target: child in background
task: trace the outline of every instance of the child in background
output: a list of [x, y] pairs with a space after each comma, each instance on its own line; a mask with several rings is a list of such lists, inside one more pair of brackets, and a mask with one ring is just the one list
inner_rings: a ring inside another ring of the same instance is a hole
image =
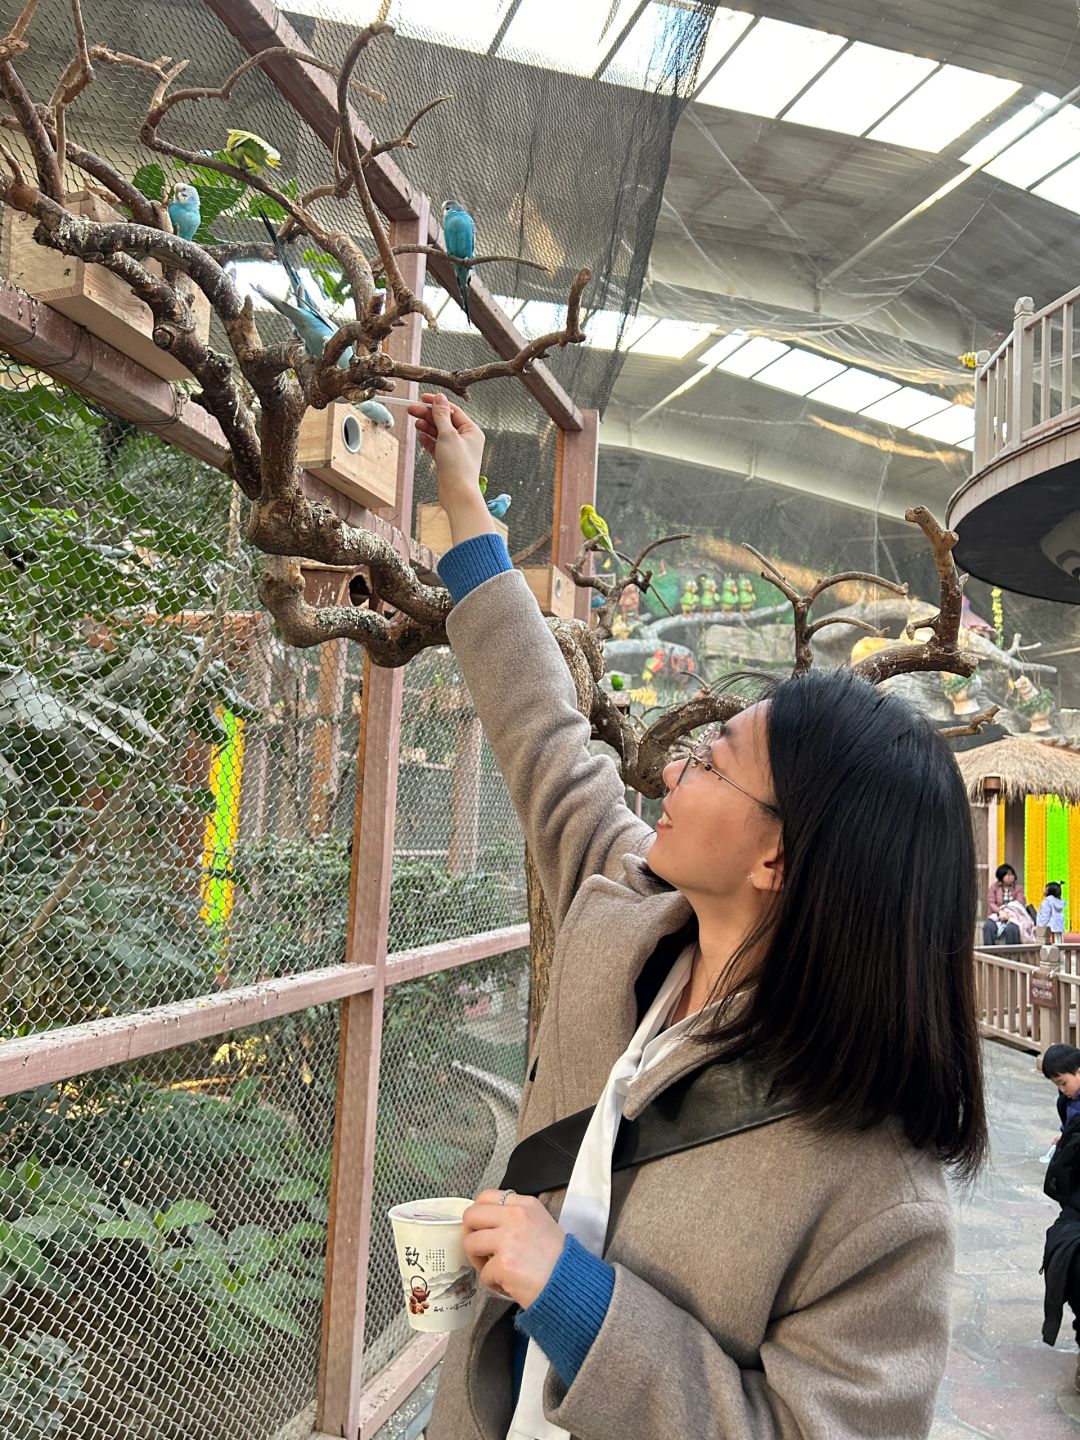
[[1045, 888], [1044, 896], [1037, 913], [1036, 924], [1045, 928], [1045, 938], [1048, 943], [1061, 943], [1064, 930], [1064, 905], [1061, 895], [1061, 884], [1057, 882], [1049, 882]]
[[[1059, 1216], [1047, 1231], [1042, 1270], [1045, 1288], [1043, 1342], [1049, 1345], [1055, 1345], [1066, 1303], [1073, 1310], [1074, 1332], [1080, 1343], [1080, 1126], [1075, 1121], [1080, 1112], [1080, 1049], [1070, 1045], [1056, 1044], [1049, 1047], [1042, 1058], [1043, 1074], [1054, 1082], [1059, 1092], [1057, 1102], [1063, 1132], [1056, 1137], [1043, 1191], [1061, 1207]], [[1075, 1388], [1080, 1391], [1080, 1362], [1078, 1358], [1074, 1381]]]

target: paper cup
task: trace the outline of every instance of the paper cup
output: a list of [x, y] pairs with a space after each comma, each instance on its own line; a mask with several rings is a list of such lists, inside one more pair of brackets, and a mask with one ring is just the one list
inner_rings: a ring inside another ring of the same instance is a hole
[[460, 1328], [469, 1322], [477, 1286], [477, 1273], [464, 1251], [463, 1212], [474, 1202], [458, 1197], [441, 1197], [419, 1200], [395, 1206], [387, 1212], [392, 1225], [410, 1327], [420, 1331], [446, 1333]]

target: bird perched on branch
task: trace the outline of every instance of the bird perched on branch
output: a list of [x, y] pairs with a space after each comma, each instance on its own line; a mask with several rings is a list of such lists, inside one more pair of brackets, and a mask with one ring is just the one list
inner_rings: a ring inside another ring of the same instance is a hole
[[393, 416], [388, 407], [373, 398], [358, 403], [357, 410], [379, 427], [388, 428], [392, 427], [394, 423]]
[[173, 190], [173, 198], [167, 207], [170, 220], [176, 234], [186, 240], [192, 240], [200, 227], [201, 221], [201, 202], [198, 190], [193, 185], [182, 183], [176, 185]]
[[956, 358], [965, 368], [973, 370], [977, 368], [978, 363], [977, 352], [966, 352]]
[[[443, 232], [447, 253], [453, 258], [468, 260], [473, 258], [475, 246], [475, 224], [473, 218], [458, 202], [449, 200], [443, 205]], [[467, 320], [470, 320], [468, 298], [471, 266], [455, 265], [454, 270], [459, 286], [461, 303]]]
[[[304, 282], [286, 247], [281, 241], [272, 223], [264, 214], [262, 220], [272, 242], [279, 261], [288, 278], [292, 301], [279, 299], [259, 285], [253, 287], [260, 295], [291, 323], [304, 344], [307, 354], [321, 356], [328, 340], [340, 327], [328, 316], [325, 300], [321, 295], [317, 297]], [[352, 347], [348, 347], [337, 360], [338, 368], [347, 368], [353, 354]]]
[[600, 540], [602, 548], [607, 550], [613, 559], [618, 559], [611, 542], [608, 525], [604, 519], [591, 504], [584, 504], [580, 507], [579, 521], [581, 533], [587, 540]]
[[489, 513], [496, 519], [504, 518], [509, 509], [513, 498], [507, 493], [503, 493], [490, 500], [485, 501]]
[[258, 174], [267, 168], [276, 168], [281, 162], [280, 152], [255, 133], [240, 129], [235, 129], [228, 132], [226, 144], [223, 152], [229, 161], [251, 174]]

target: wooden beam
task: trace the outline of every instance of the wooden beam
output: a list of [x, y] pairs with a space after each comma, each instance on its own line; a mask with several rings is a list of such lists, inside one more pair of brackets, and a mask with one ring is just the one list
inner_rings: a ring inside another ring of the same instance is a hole
[[[0, 1097], [141, 1058], [260, 1023], [319, 1004], [334, 1002], [370, 989], [375, 981], [373, 968], [344, 964], [160, 1006], [145, 1011], [93, 1021], [7, 1041], [0, 1045]], [[402, 983], [528, 946], [528, 926], [524, 924], [396, 953], [386, 960], [386, 985]]]
[[[552, 562], [568, 573], [582, 543], [579, 521], [580, 505], [595, 501], [598, 452], [599, 415], [594, 408], [582, 412], [583, 427], [576, 432], [561, 431], [557, 438], [557, 445], [552, 550]], [[592, 590], [576, 587], [574, 601], [576, 618], [589, 620]]]
[[400, 1353], [373, 1378], [365, 1389], [359, 1415], [359, 1434], [362, 1440], [375, 1435], [377, 1431], [409, 1397], [420, 1383], [443, 1357], [449, 1342], [449, 1335], [415, 1334]]
[[[325, 72], [314, 70], [287, 56], [268, 61], [262, 69], [328, 150], [332, 150], [337, 127], [336, 84]], [[206, 4], [250, 55], [279, 45], [308, 51], [305, 41], [271, 0], [205, 0]], [[417, 219], [426, 203], [429, 211], [421, 234], [414, 243], [442, 244], [442, 233], [436, 207], [413, 187], [388, 154], [379, 155], [367, 168], [368, 183], [375, 201], [390, 220]], [[476, 328], [500, 358], [510, 359], [527, 344], [474, 271], [470, 286], [470, 312]], [[538, 361], [520, 380], [560, 428], [577, 431], [583, 424], [580, 410], [545, 365]], [[457, 285], [450, 264], [432, 256], [428, 267], [449, 294], [457, 295]], [[373, 134], [353, 112], [352, 121], [360, 146], [367, 149]]]
[[[223, 469], [230, 453], [217, 421], [172, 386], [74, 323], [0, 277], [0, 348], [12, 358], [67, 384], [76, 392], [217, 469]], [[371, 530], [407, 556], [423, 577], [436, 577], [437, 556], [426, 546], [408, 538], [384, 518], [337, 493], [305, 471], [302, 483], [306, 494], [327, 504], [350, 525]]]
[[[374, 1187], [374, 1163], [402, 705], [403, 670], [375, 667], [367, 655], [364, 669], [346, 961], [374, 972], [372, 989], [347, 1000], [343, 1007], [338, 1071], [316, 1424], [317, 1430], [359, 1440], [368, 1270]], [[407, 532], [411, 525], [416, 428], [404, 417], [396, 422], [403, 444], [399, 447], [393, 518]], [[418, 317], [392, 334], [387, 345], [394, 356], [415, 363], [420, 356], [421, 332]], [[427, 224], [427, 199], [419, 197], [416, 218], [391, 224], [391, 241], [411, 245]], [[425, 256], [413, 255], [406, 278], [422, 289], [425, 272]]]

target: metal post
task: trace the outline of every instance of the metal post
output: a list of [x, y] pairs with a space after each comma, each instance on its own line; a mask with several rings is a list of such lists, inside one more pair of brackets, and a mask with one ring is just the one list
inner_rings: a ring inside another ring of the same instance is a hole
[[[322, 1339], [316, 1429], [352, 1440], [367, 1440], [360, 1430], [368, 1259], [372, 1219], [375, 1140], [398, 767], [403, 670], [375, 667], [367, 660], [364, 668], [353, 859], [346, 958], [350, 963], [375, 967], [373, 989], [345, 1000], [342, 1009]], [[403, 411], [394, 418], [399, 442], [396, 501], [389, 518], [408, 535], [412, 509], [415, 429]], [[390, 337], [390, 352], [415, 364], [420, 360], [420, 317], [413, 316]], [[415, 218], [391, 225], [393, 244], [422, 243], [429, 220], [426, 201]], [[402, 256], [402, 270], [407, 282], [419, 294], [424, 284], [425, 256]], [[415, 384], [406, 393], [415, 396]]]

